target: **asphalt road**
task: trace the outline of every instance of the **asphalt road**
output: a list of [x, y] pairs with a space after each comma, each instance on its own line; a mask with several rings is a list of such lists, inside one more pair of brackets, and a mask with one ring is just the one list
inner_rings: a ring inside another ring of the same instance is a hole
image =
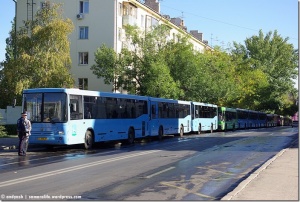
[[132, 146], [124, 146], [117, 144], [100, 144], [98, 149], [87, 151], [78, 147], [56, 148], [52, 151], [46, 150], [31, 152], [25, 157], [20, 157], [13, 153], [7, 152], [0, 155], [0, 200], [59, 200], [63, 199], [80, 200], [219, 200], [234, 188], [261, 165], [291, 143], [298, 135], [298, 128], [285, 127], [228, 132], [208, 133], [197, 135], [188, 135], [183, 138], [167, 136], [163, 141], [155, 141], [137, 142]]

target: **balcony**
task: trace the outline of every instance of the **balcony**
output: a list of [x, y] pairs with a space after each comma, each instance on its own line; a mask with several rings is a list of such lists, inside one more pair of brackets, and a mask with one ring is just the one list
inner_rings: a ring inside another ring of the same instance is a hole
[[133, 26], [137, 24], [137, 21], [135, 17], [130, 15], [123, 15], [123, 19], [122, 20], [123, 26], [128, 25], [132, 25]]

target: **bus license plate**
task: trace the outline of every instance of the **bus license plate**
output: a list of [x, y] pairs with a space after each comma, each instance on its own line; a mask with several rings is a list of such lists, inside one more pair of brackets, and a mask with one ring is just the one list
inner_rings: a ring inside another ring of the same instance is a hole
[[47, 140], [47, 138], [45, 137], [40, 137], [42, 138], [38, 138], [38, 140]]

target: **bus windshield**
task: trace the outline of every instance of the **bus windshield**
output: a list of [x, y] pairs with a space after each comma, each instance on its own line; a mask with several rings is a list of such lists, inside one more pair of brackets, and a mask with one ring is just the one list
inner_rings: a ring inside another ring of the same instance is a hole
[[30, 94], [25, 94], [23, 95], [24, 105], [24, 111], [27, 111], [31, 117], [27, 117], [32, 121], [30, 122], [53, 122], [51, 123], [60, 122], [66, 122], [67, 120], [67, 107], [66, 109], [67, 95], [64, 93], [34, 93]]

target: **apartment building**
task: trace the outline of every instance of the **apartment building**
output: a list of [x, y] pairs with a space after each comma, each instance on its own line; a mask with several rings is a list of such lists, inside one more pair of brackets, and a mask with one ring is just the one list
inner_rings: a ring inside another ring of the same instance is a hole
[[186, 28], [182, 19], [178, 18], [171, 18], [160, 14], [160, 6], [158, 0], [146, 0], [142, 1], [134, 0], [17, 0], [16, 27], [23, 26], [23, 20], [33, 20], [35, 13], [46, 6], [51, 6], [51, 3], [61, 3], [64, 17], [72, 20], [75, 28], [70, 37], [70, 51], [72, 62], [71, 73], [74, 78], [76, 86], [82, 89], [105, 91], [109, 92], [113, 91], [113, 85], [108, 85], [104, 84], [103, 80], [94, 75], [90, 69], [94, 63], [94, 52], [103, 44], [114, 49], [116, 52], [120, 52], [125, 39], [123, 26], [128, 24], [132, 25], [136, 25], [143, 29], [163, 23], [168, 24], [171, 29], [169, 39], [175, 39], [177, 34], [190, 35], [190, 41], [193, 45], [195, 50], [202, 52], [206, 49], [212, 49], [207, 45], [207, 41], [202, 41], [202, 34], [195, 30], [188, 33]]

